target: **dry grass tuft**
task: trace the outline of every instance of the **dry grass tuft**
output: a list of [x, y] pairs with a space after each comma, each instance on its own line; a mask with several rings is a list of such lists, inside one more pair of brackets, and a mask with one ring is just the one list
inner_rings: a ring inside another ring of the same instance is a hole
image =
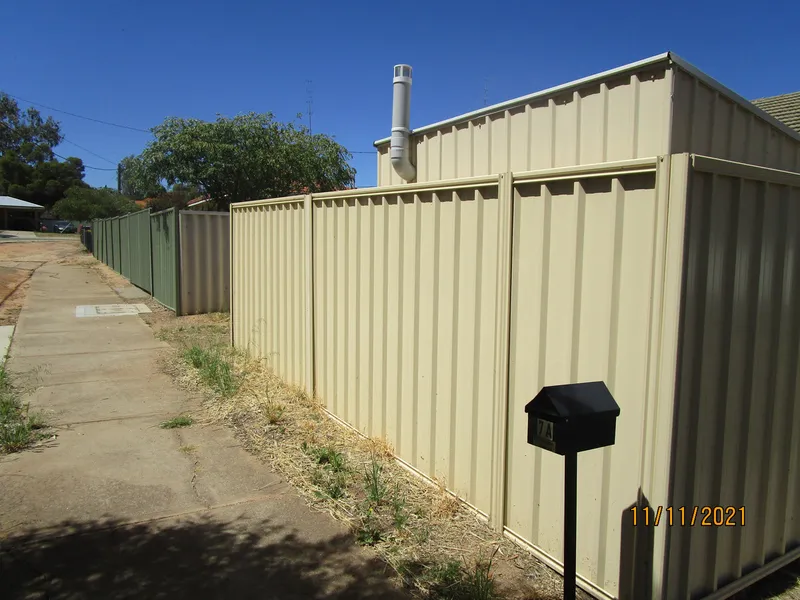
[[438, 491], [431, 508], [432, 515], [438, 518], [451, 518], [456, 515], [461, 508], [461, 504], [458, 498], [447, 490], [443, 479], [435, 479], [434, 482]]
[[394, 449], [390, 442], [384, 437], [360, 437], [360, 443], [364, 449], [372, 455], [384, 459], [392, 459], [395, 455]]

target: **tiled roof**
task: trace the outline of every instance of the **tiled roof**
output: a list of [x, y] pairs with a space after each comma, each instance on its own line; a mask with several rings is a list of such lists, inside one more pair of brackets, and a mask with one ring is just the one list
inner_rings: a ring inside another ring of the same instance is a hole
[[792, 93], [753, 100], [752, 103], [756, 106], [782, 122], [796, 131], [800, 132], [800, 91]]

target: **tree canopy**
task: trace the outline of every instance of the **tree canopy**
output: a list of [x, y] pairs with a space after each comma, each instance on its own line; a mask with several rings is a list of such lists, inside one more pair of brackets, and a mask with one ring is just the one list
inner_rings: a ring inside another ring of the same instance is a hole
[[26, 163], [46, 162], [54, 159], [53, 148], [63, 141], [59, 125], [51, 116], [44, 121], [37, 109], [31, 107], [23, 112], [19, 108], [15, 100], [5, 94], [0, 94], [0, 153], [13, 153]]
[[182, 184], [174, 184], [170, 191], [161, 193], [151, 198], [148, 202], [147, 206], [154, 212], [175, 208], [181, 210], [187, 208], [189, 202], [203, 195], [196, 187]]
[[31, 107], [22, 112], [15, 100], [0, 92], [0, 194], [12, 196], [39, 204], [49, 206], [64, 196], [68, 188], [87, 185], [83, 182], [84, 166], [80, 158], [70, 157], [63, 162], [56, 160], [53, 148], [63, 140], [58, 123], [51, 116], [44, 120], [38, 111]]
[[146, 198], [153, 198], [166, 193], [166, 188], [162, 185], [158, 176], [151, 173], [146, 169], [141, 158], [136, 156], [127, 156], [120, 161], [120, 188], [121, 193], [136, 200], [142, 200]]
[[311, 134], [307, 128], [277, 121], [271, 113], [263, 114], [251, 113], [230, 118], [219, 116], [213, 123], [194, 119], [169, 118], [153, 129], [155, 139], [150, 141], [140, 156], [131, 161], [131, 172], [137, 174], [132, 185], [137, 191], [153, 182], [165, 181], [168, 186], [179, 184], [195, 186], [221, 208], [225, 209], [232, 202], [297, 194], [344, 189], [354, 184], [355, 170], [348, 165], [349, 152], [330, 137], [322, 134]]
[[107, 218], [126, 214], [140, 210], [133, 200], [108, 187], [99, 188], [73, 187], [68, 190], [65, 197], [54, 204], [52, 210], [55, 216], [62, 219], [80, 221], [86, 221], [101, 218]]

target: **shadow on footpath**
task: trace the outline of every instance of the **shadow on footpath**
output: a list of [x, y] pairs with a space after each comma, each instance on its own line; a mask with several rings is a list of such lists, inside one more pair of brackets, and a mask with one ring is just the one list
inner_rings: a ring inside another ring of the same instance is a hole
[[133, 598], [209, 598], [351, 599], [383, 598], [389, 600], [409, 597], [389, 581], [388, 566], [376, 557], [359, 557], [351, 535], [338, 535], [321, 542], [304, 542], [292, 531], [268, 521], [251, 522], [247, 528], [206, 518], [176, 523], [172, 521], [127, 525], [115, 521], [65, 522], [53, 528], [23, 531], [0, 543], [0, 578], [3, 598], [97, 598], [110, 599]]

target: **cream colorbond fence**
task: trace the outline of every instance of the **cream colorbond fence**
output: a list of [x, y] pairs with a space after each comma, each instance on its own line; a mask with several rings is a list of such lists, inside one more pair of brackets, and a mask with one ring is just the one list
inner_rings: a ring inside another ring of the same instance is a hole
[[[562, 568], [563, 460], [527, 444], [524, 405], [545, 385], [603, 379], [621, 406], [615, 446], [579, 455], [578, 570], [581, 586], [601, 598], [722, 598], [737, 586], [800, 554], [796, 505], [800, 495], [798, 389], [792, 376], [800, 342], [796, 237], [800, 236], [800, 175], [684, 154], [521, 173], [321, 194], [231, 205], [233, 342], [269, 359], [279, 374], [315, 394], [330, 413], [366, 435], [387, 437], [399, 459], [425, 477], [440, 478], [500, 531], [528, 547], [553, 568]], [[634, 526], [632, 508], [684, 505], [747, 505], [760, 531]]]
[[311, 349], [310, 288], [306, 279], [310, 273], [306, 240], [310, 238], [306, 229], [310, 224], [304, 216], [310, 213], [303, 196], [274, 201], [245, 203], [232, 206], [231, 217], [231, 270], [231, 305], [233, 343], [267, 359], [273, 368], [288, 381], [311, 390]]
[[619, 516], [639, 495], [641, 463], [630, 463], [651, 438], [643, 439], [652, 323], [661, 319], [652, 299], [656, 262], [663, 259], [666, 196], [658, 194], [656, 176], [667, 177], [667, 161], [654, 158], [597, 165], [317, 195], [232, 205], [233, 342], [269, 359], [280, 375], [313, 391], [331, 413], [368, 436], [386, 437], [399, 459], [426, 477], [443, 479], [452, 491], [510, 536], [535, 546], [538, 554], [557, 569], [561, 564], [562, 460], [526, 445], [523, 406], [545, 385], [586, 378], [604, 379], [623, 407], [616, 448], [581, 456], [580, 544], [585, 588], [616, 593], [621, 542]]
[[443, 477], [458, 494], [484, 514], [490, 513], [497, 399], [504, 394], [503, 364], [506, 347], [510, 205], [500, 200], [500, 177], [407, 191], [347, 194], [313, 200], [315, 327], [315, 390], [329, 410], [367, 435], [387, 438], [404, 461], [428, 477]]
[[[563, 458], [526, 444], [527, 421], [522, 418], [525, 405], [544, 386], [567, 382], [603, 380], [622, 408], [614, 446], [578, 455], [578, 540], [579, 572], [599, 595], [601, 589], [624, 598], [632, 598], [619, 577], [632, 572], [634, 564], [621, 564], [621, 558], [634, 552], [634, 532], [622, 526], [645, 488], [648, 497], [666, 499], [664, 484], [652, 486], [642, 479], [654, 470], [643, 463], [657, 450], [669, 456], [668, 440], [658, 440], [648, 423], [660, 391], [648, 380], [656, 375], [661, 332], [664, 258], [666, 239], [668, 161], [664, 158], [619, 163], [604, 171], [516, 174], [514, 185], [514, 243], [511, 309], [505, 530], [542, 550], [541, 557], [555, 567], [552, 557], [560, 557], [563, 537]], [[676, 296], [670, 310], [677, 311]]]

